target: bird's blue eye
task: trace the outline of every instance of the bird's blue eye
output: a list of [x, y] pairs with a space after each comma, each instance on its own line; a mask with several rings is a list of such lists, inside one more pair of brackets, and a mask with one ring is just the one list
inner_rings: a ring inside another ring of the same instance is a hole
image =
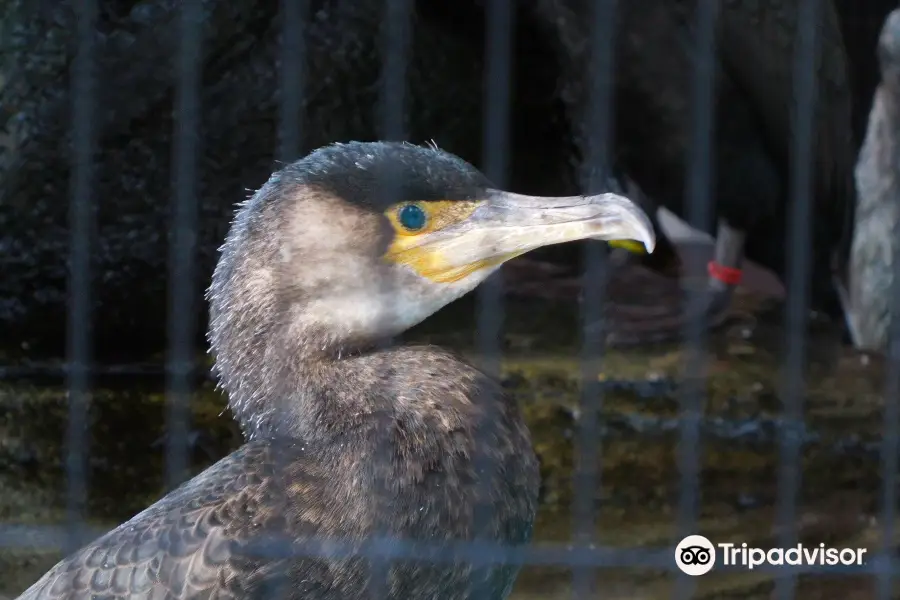
[[398, 219], [401, 225], [405, 228], [412, 231], [416, 231], [421, 229], [425, 226], [427, 219], [425, 212], [421, 207], [413, 204], [408, 204], [401, 208], [398, 215]]

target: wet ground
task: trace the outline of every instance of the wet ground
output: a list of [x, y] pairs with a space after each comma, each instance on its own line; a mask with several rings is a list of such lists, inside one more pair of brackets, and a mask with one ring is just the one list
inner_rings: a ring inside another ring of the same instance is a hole
[[[761, 547], [775, 546], [779, 467], [779, 439], [787, 432], [803, 442], [796, 528], [806, 544], [876, 548], [880, 542], [878, 513], [881, 490], [879, 446], [882, 438], [884, 370], [882, 360], [841, 349], [831, 327], [812, 325], [809, 362], [805, 368], [804, 425], [792, 424], [782, 419], [782, 334], [770, 302], [750, 293], [741, 293], [738, 306], [753, 317], [711, 336], [703, 363], [707, 377], [701, 422], [699, 531], [716, 542], [742, 542]], [[595, 544], [658, 551], [675, 545], [679, 492], [679, 409], [684, 389], [685, 350], [677, 345], [605, 353], [598, 382], [603, 404], [593, 423], [580, 401], [582, 367], [578, 357], [578, 306], [572, 299], [511, 299], [507, 304], [504, 339], [504, 382], [524, 407], [542, 464], [542, 502], [536, 542], [569, 544], [575, 532], [592, 537]], [[89, 517], [92, 525], [103, 528], [128, 518], [163, 493], [165, 406], [160, 382], [149, 379], [140, 385], [105, 383], [91, 404]], [[66, 431], [66, 396], [62, 387], [34, 381], [0, 385], [0, 521], [6, 524], [61, 524], [65, 509], [62, 442]], [[241, 442], [221, 398], [208, 384], [192, 401], [191, 470], [197, 472]], [[669, 599], [675, 578], [664, 570], [611, 568], [589, 572], [596, 598]], [[410, 339], [440, 343], [467, 351], [476, 361], [474, 299], [466, 299], [450, 307], [409, 334]], [[14, 597], [60, 557], [58, 552], [26, 547], [37, 540], [23, 540], [24, 549], [0, 551], [0, 595]], [[773, 575], [760, 572], [716, 572], [694, 580], [698, 598], [769, 598]], [[582, 428], [593, 426], [599, 475], [587, 491], [596, 521], [593, 527], [573, 520], [574, 479]], [[831, 575], [801, 578], [798, 598], [874, 599], [874, 579], [859, 576]], [[513, 598], [572, 598], [572, 573], [564, 566], [523, 569]]]

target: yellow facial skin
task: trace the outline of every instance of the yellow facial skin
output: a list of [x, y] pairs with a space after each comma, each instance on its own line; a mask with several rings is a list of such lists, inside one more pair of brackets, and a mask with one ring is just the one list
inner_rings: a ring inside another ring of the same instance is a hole
[[[396, 204], [387, 210], [385, 214], [394, 229], [395, 235], [385, 255], [385, 259], [396, 264], [403, 264], [413, 269], [418, 275], [437, 283], [451, 283], [456, 282], [482, 269], [495, 267], [524, 252], [510, 253], [487, 260], [480, 260], [461, 266], [455, 266], [449, 263], [438, 249], [425, 243], [427, 236], [448, 226], [458, 224], [469, 218], [482, 202], [476, 201], [429, 201], [427, 202], [404, 202]], [[409, 230], [399, 220], [400, 211], [406, 206], [411, 204], [417, 206], [425, 213], [426, 219], [424, 226], [416, 230]]]

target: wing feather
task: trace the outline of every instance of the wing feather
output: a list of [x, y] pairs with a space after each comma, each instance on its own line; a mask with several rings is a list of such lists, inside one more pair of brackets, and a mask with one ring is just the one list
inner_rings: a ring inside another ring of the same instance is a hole
[[[97, 598], [147, 600], [182, 600], [211, 597], [246, 597], [245, 592], [259, 586], [269, 571], [258, 560], [238, 556], [241, 547], [251, 536], [269, 532], [282, 521], [275, 516], [282, 512], [279, 504], [285, 501], [277, 481], [270, 476], [275, 462], [274, 449], [263, 443], [250, 443], [225, 458], [117, 528], [60, 562], [20, 596], [18, 600], [85, 600]], [[292, 479], [295, 483], [301, 475], [297, 460], [292, 460]], [[307, 522], [303, 528], [313, 534], [318, 526]]]

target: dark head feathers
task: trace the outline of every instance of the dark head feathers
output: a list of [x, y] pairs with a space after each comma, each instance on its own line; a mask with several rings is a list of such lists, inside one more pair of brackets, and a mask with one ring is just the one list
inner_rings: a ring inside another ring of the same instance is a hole
[[348, 202], [373, 208], [380, 211], [396, 201], [471, 200], [480, 196], [491, 184], [483, 174], [470, 164], [456, 156], [433, 147], [425, 147], [403, 142], [354, 142], [336, 143], [316, 150], [273, 175], [267, 185], [279, 186], [294, 183], [318, 187]]

